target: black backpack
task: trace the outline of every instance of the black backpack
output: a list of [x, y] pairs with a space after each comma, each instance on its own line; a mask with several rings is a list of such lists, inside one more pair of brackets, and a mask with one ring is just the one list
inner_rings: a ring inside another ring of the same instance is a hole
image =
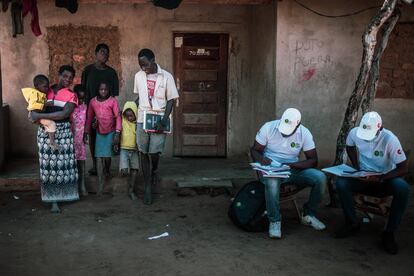
[[266, 212], [265, 195], [265, 191], [264, 184], [258, 181], [253, 181], [246, 184], [239, 190], [230, 206], [228, 211], [228, 215], [235, 225], [242, 229], [246, 231], [253, 232], [258, 232], [267, 231], [269, 226], [269, 221]]

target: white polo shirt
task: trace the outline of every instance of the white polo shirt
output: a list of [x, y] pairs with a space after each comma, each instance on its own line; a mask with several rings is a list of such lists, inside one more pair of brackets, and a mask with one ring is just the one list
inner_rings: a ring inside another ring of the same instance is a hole
[[301, 151], [307, 151], [315, 149], [315, 145], [312, 134], [307, 128], [302, 125], [300, 125], [294, 134], [288, 137], [283, 137], [278, 128], [280, 120], [276, 120], [265, 123], [256, 135], [256, 141], [263, 146], [265, 146], [264, 152], [264, 156], [281, 163], [293, 163], [298, 161]]
[[361, 139], [356, 136], [357, 128], [359, 127], [354, 127], [349, 133], [347, 137], [346, 144], [348, 146], [357, 146], [360, 169], [370, 171], [386, 173], [396, 168], [396, 165], [406, 160], [406, 157], [399, 140], [392, 132], [384, 128], [380, 132], [378, 136], [372, 140], [368, 141]]
[[148, 94], [147, 77], [146, 73], [141, 70], [135, 74], [134, 85], [134, 90], [133, 92], [139, 96], [138, 115], [137, 122], [142, 124], [143, 120], [143, 111], [157, 111], [161, 112], [165, 111], [167, 101], [174, 99], [179, 97], [179, 96], [174, 80], [173, 76], [168, 72], [164, 70], [157, 64], [157, 68], [156, 79], [154, 91], [154, 97], [152, 97], [150, 103], [150, 98]]

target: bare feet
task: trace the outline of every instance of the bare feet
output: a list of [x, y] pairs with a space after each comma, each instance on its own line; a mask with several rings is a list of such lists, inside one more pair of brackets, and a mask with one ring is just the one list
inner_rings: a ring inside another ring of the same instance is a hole
[[129, 174], [128, 169], [121, 169], [119, 172], [119, 176], [122, 177], [127, 177]]

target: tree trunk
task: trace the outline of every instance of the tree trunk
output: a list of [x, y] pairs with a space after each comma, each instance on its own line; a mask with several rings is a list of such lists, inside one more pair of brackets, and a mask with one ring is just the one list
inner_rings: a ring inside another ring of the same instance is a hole
[[365, 98], [361, 104], [362, 114], [371, 111], [375, 97], [379, 79], [380, 71], [380, 60], [382, 55], [384, 51], [387, 46], [389, 37], [401, 15], [400, 11], [398, 7], [396, 7], [394, 12], [387, 22], [384, 25], [382, 31], [382, 36], [380, 42], [379, 42], [374, 55], [372, 66], [372, 68], [370, 72], [369, 81], [365, 94]]
[[[374, 55], [377, 42], [377, 36], [378, 32], [386, 21], [392, 16], [396, 7], [398, 0], [385, 0], [380, 10], [371, 20], [362, 37], [363, 53], [360, 70], [354, 89], [350, 97], [343, 122], [337, 139], [336, 155], [334, 163], [336, 165], [343, 163], [346, 142], [346, 138], [350, 129], [354, 127], [357, 120], [359, 109], [365, 92], [369, 77], [371, 74], [372, 64], [374, 59]], [[330, 206], [334, 206], [336, 205], [332, 180], [331, 178], [328, 183], [328, 189], [330, 197]]]
[[357, 119], [358, 112], [367, 83], [372, 64], [376, 43], [377, 33], [382, 26], [390, 17], [393, 13], [397, 3], [397, 0], [386, 0], [380, 10], [371, 21], [366, 30], [363, 36], [362, 42], [363, 44], [363, 55], [359, 75], [352, 93], [349, 100], [342, 126], [337, 139], [337, 145], [335, 161], [335, 165], [343, 163], [343, 155], [345, 147], [346, 136], [351, 128], [354, 127]]

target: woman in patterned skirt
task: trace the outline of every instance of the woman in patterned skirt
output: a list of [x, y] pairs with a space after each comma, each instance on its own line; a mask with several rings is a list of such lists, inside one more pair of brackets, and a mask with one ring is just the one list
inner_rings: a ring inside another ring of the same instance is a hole
[[53, 151], [49, 145], [49, 137], [41, 125], [38, 130], [37, 140], [39, 151], [40, 174], [41, 188], [41, 197], [43, 202], [52, 203], [52, 212], [60, 212], [58, 202], [74, 201], [79, 199], [78, 188], [78, 172], [75, 158], [73, 138], [70, 125], [70, 116], [78, 102], [77, 96], [69, 88], [73, 81], [75, 75], [75, 71], [72, 66], [66, 65], [60, 67], [59, 72], [58, 84], [52, 85], [47, 95], [46, 111], [43, 113], [31, 112], [30, 118], [33, 122], [42, 119], [46, 119], [55, 120], [57, 127], [55, 135], [55, 141], [60, 149]]

